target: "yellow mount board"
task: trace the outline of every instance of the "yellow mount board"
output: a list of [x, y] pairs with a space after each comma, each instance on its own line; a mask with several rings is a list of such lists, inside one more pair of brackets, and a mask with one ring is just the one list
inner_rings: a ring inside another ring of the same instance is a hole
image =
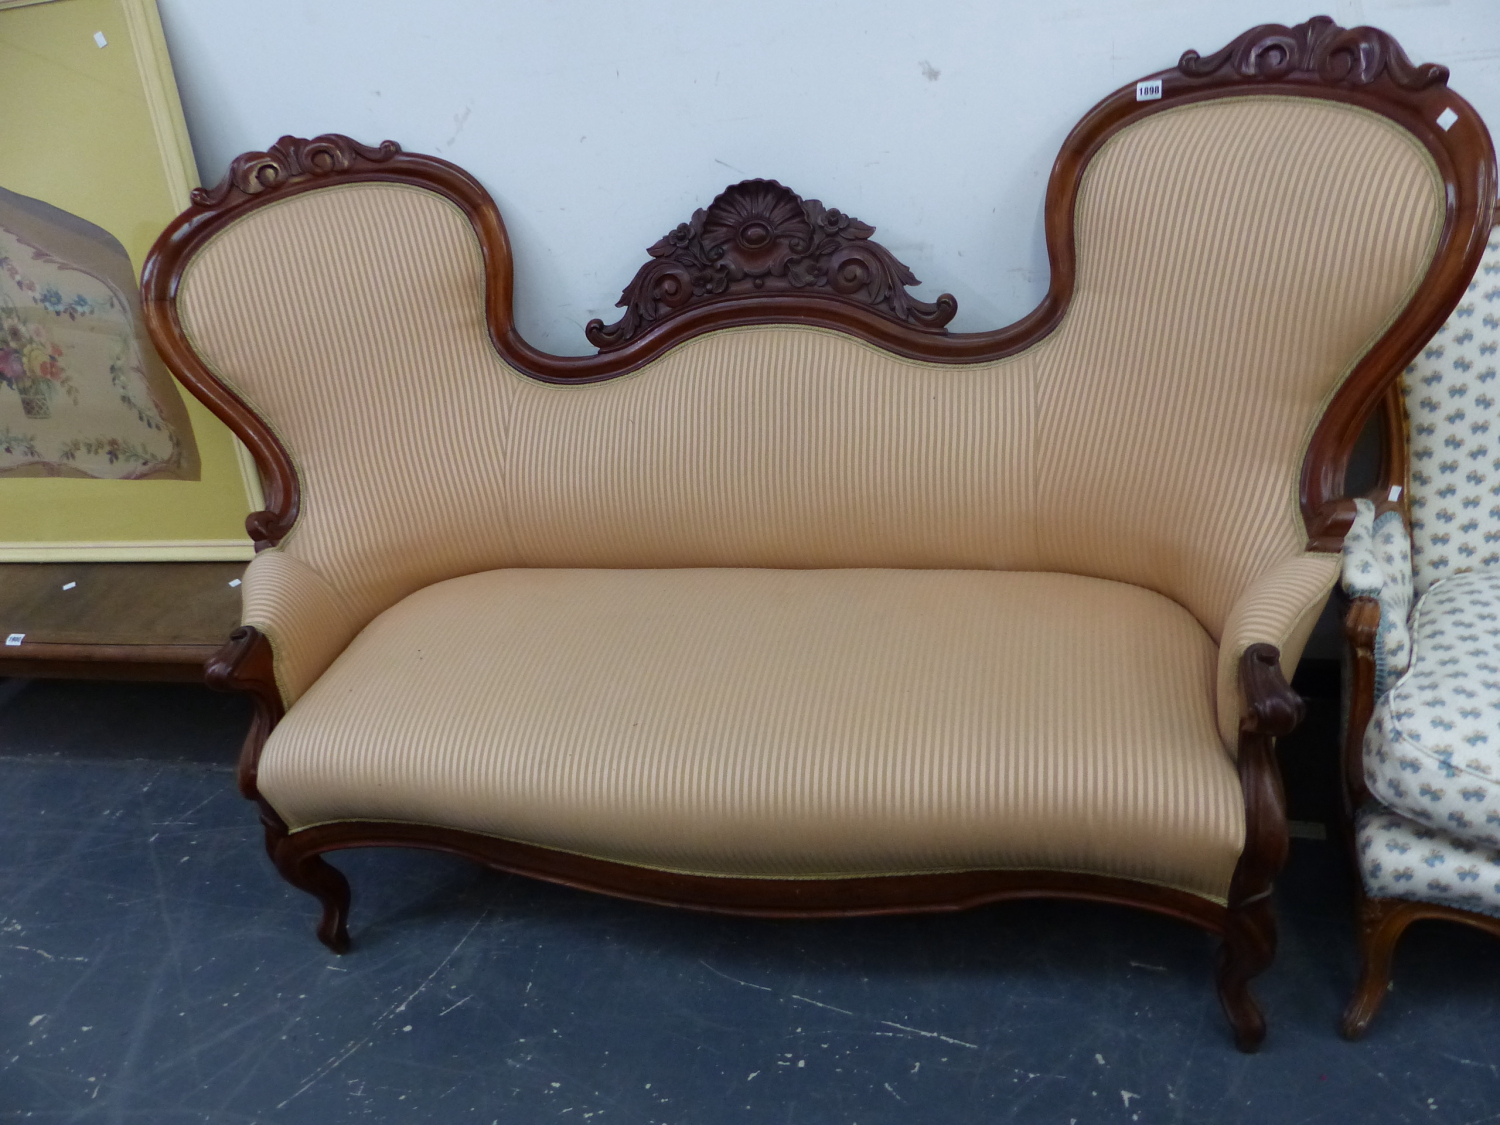
[[[128, 253], [136, 278], [152, 242], [165, 224], [186, 207], [197, 176], [154, 0], [65, 0], [18, 4], [0, 2], [0, 95], [8, 108], [0, 118], [0, 187], [59, 208], [112, 234]], [[246, 513], [262, 506], [253, 463], [229, 430], [179, 387], [199, 459], [199, 479], [80, 479], [75, 476], [0, 476], [0, 561], [248, 559], [254, 553], [243, 526]]]

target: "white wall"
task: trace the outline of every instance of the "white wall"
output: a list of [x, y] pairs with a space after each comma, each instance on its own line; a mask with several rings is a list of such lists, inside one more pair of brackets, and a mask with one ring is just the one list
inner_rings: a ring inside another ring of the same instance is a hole
[[[581, 327], [594, 316], [615, 320], [612, 305], [653, 242], [732, 181], [767, 176], [878, 226], [877, 238], [915, 269], [926, 298], [948, 290], [960, 301], [955, 329], [976, 330], [1007, 324], [1033, 308], [1048, 284], [1040, 218], [1046, 178], [1056, 150], [1075, 121], [1104, 95], [1141, 75], [1172, 65], [1185, 48], [1210, 53], [1256, 22], [1299, 22], [1318, 11], [1282, 0], [766, 0], [732, 5], [712, 0], [504, 0], [158, 0], [203, 180], [216, 183], [234, 154], [265, 147], [283, 133], [344, 132], [368, 143], [391, 138], [410, 150], [446, 156], [478, 176], [499, 202], [517, 254], [517, 319], [532, 344], [561, 353], [589, 352]], [[1414, 60], [1447, 63], [1452, 85], [1500, 132], [1500, 0], [1335, 0], [1329, 13], [1346, 26], [1370, 23], [1394, 34]]]

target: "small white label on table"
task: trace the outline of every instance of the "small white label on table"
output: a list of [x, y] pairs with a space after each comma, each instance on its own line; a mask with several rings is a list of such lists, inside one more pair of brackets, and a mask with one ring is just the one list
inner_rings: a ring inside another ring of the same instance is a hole
[[7, 636], [5, 642], [6, 646], [16, 647], [21, 645], [24, 640], [25, 633], [14, 633]]
[[105, 48], [108, 44], [106, 37], [102, 31], [96, 31], [93, 37], [96, 44], [100, 49]]
[[1160, 100], [1163, 95], [1163, 83], [1161, 79], [1139, 81], [1136, 86], [1136, 101]]
[[1446, 107], [1436, 119], [1437, 124], [1446, 131], [1458, 120], [1458, 116], [1451, 107]]
[[77, 585], [77, 581], [70, 581], [61, 587], [63, 591], [73, 590]]
[[241, 579], [233, 579], [228, 584], [231, 588], [241, 586]]

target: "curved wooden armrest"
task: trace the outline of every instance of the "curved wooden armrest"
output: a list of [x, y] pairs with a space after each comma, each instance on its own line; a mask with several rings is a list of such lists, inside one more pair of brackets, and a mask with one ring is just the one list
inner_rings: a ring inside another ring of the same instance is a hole
[[1249, 711], [1241, 723], [1242, 734], [1276, 736], [1288, 734], [1301, 722], [1305, 714], [1305, 702], [1290, 687], [1281, 670], [1279, 649], [1269, 643], [1257, 643], [1247, 647], [1240, 659], [1240, 677]]

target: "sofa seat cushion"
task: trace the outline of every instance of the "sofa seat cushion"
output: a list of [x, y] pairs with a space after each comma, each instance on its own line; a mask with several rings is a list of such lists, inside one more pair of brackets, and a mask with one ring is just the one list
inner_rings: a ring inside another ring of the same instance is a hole
[[1500, 916], [1500, 852], [1408, 818], [1372, 801], [1358, 815], [1356, 825], [1358, 857], [1366, 893], [1375, 897], [1411, 899]]
[[1095, 872], [1167, 884], [1222, 901], [1245, 838], [1238, 774], [1215, 729], [1215, 644], [1189, 613], [1161, 595], [1126, 584], [1068, 575], [985, 571], [714, 569], [654, 570], [497, 570], [444, 581], [407, 597], [368, 625], [271, 733], [259, 767], [259, 790], [294, 830], [337, 820], [390, 820], [446, 826], [637, 865], [712, 875], [818, 877], [1000, 868]]
[[1500, 847], [1500, 569], [1490, 568], [1456, 575], [1437, 582], [1420, 599], [1413, 612], [1411, 664], [1407, 672], [1377, 704], [1364, 741], [1364, 765], [1368, 788], [1384, 805], [1416, 821], [1489, 847]]

